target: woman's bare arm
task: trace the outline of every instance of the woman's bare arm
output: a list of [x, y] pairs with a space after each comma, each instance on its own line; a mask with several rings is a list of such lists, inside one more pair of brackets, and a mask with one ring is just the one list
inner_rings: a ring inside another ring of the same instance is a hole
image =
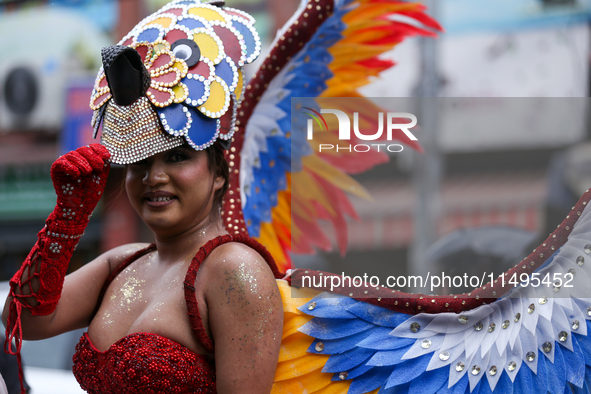
[[[63, 287], [61, 297], [54, 312], [44, 316], [32, 316], [28, 309], [23, 308], [21, 319], [23, 331], [23, 339], [34, 340], [48, 338], [75, 329], [85, 327], [90, 323], [102, 286], [112, 270], [134, 253], [148, 244], [128, 244], [113, 249], [103, 254], [74, 272], [66, 276]], [[9, 296], [6, 300], [2, 316], [2, 320], [5, 326], [7, 325], [8, 312], [12, 297]]]
[[249, 394], [270, 392], [276, 369], [282, 333], [283, 313], [281, 298], [274, 276], [265, 261], [257, 252], [242, 244], [227, 244], [223, 252], [213, 261], [208, 261], [208, 284], [204, 294], [207, 305], [209, 326], [215, 345], [215, 358], [218, 394], [240, 393]]

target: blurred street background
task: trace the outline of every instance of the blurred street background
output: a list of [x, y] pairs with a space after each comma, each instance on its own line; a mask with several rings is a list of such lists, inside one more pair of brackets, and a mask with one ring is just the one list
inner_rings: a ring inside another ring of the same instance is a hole
[[[426, 99], [419, 104], [424, 126], [418, 136], [427, 153], [419, 155], [408, 150], [392, 156], [390, 162], [358, 177], [375, 199], [372, 203], [354, 201], [361, 220], [350, 223], [348, 253], [321, 252], [314, 256], [293, 256], [295, 266], [337, 272], [397, 275], [422, 274], [432, 266], [447, 272], [501, 272], [517, 262], [561, 222], [577, 199], [591, 184], [591, 137], [589, 123], [591, 0], [429, 0], [430, 12], [446, 30], [438, 40], [409, 39], [386, 55], [398, 64], [363, 90], [368, 97], [443, 97], [452, 111], [434, 110]], [[166, 0], [0, 0], [0, 207], [0, 281], [7, 281], [25, 258], [56, 201], [49, 174], [51, 163], [62, 153], [93, 142], [88, 103], [94, 79], [100, 66], [100, 48], [117, 43], [139, 20], [166, 4]], [[152, 242], [151, 234], [134, 213], [121, 186], [122, 168], [112, 169], [107, 190], [73, 258], [69, 270], [75, 270], [104, 251], [121, 244], [140, 241]], [[225, 4], [254, 14], [263, 42], [269, 45], [278, 29], [297, 9], [297, 0], [227, 0]], [[78, 332], [46, 345], [25, 344], [25, 364], [68, 370]], [[520, 127], [499, 127], [494, 114], [512, 112]], [[492, 127], [473, 127], [449, 120], [469, 118], [471, 114]], [[32, 393], [52, 392], [50, 387], [34, 386]], [[552, 123], [554, 110], [561, 121]]]

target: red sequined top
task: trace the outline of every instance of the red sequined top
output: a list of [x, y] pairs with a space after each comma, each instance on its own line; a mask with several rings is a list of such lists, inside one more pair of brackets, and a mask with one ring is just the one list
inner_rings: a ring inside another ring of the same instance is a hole
[[[214, 361], [209, 357], [195, 353], [183, 346], [167, 338], [151, 333], [133, 333], [117, 341], [106, 352], [100, 352], [94, 347], [85, 332], [77, 345], [73, 360], [73, 372], [81, 387], [89, 393], [104, 394], [148, 394], [155, 393], [202, 394], [216, 392]], [[277, 278], [281, 277], [269, 252], [256, 241], [250, 238], [238, 235], [224, 235], [211, 240], [200, 249], [193, 259], [186, 275], [184, 283], [187, 306], [192, 328], [200, 344], [212, 354], [214, 347], [213, 342], [206, 334], [199, 315], [194, 285], [198, 268], [213, 249], [221, 244], [229, 242], [241, 242], [256, 250], [267, 262]], [[118, 273], [140, 257], [155, 250], [155, 245], [150, 246], [136, 253], [119, 266], [108, 278], [99, 297], [98, 308], [108, 286]]]

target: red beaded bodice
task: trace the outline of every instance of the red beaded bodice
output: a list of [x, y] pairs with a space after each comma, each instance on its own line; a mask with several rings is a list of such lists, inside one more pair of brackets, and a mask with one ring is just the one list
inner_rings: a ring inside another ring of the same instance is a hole
[[145, 333], [133, 333], [117, 341], [105, 352], [98, 351], [92, 344], [85, 333], [76, 347], [73, 370], [75, 376], [83, 389], [90, 393], [104, 394], [127, 393], [131, 394], [182, 393], [216, 393], [214, 361], [198, 354], [171, 340], [155, 334]]
[[[116, 342], [104, 352], [98, 351], [92, 344], [87, 334], [83, 335], [78, 344], [73, 359], [73, 372], [81, 387], [89, 393], [106, 394], [148, 394], [152, 393], [207, 394], [216, 392], [215, 375], [215, 367], [213, 359], [193, 352], [177, 342], [153, 333], [132, 333]], [[212, 239], [199, 250], [192, 261], [184, 281], [185, 294], [191, 326], [198, 341], [208, 352], [213, 353], [214, 343], [206, 334], [199, 315], [194, 285], [197, 272], [201, 264], [216, 246], [229, 242], [241, 242], [256, 250], [268, 263], [276, 278], [281, 277], [272, 258], [267, 250], [256, 241], [248, 237], [226, 235]], [[154, 244], [149, 247], [139, 251], [119, 266], [108, 278], [99, 297], [97, 311], [108, 286], [118, 273], [145, 254], [155, 250]]]

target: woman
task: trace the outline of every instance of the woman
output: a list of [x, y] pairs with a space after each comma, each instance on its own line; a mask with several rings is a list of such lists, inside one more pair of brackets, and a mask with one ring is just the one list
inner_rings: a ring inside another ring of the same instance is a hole
[[[223, 35], [238, 29], [218, 22], [193, 33], [182, 26], [149, 42], [149, 35], [156, 29], [151, 21], [184, 12], [191, 23], [218, 17], [230, 20], [227, 13], [211, 5], [185, 2], [165, 7], [131, 32], [134, 49], [120, 45], [103, 50], [103, 68], [98, 78], [91, 104], [97, 111], [97, 124], [103, 120], [102, 142], [66, 154], [53, 164], [51, 171], [59, 202], [20, 271], [11, 279], [12, 289], [4, 307], [3, 320], [20, 349], [20, 339], [41, 339], [79, 328], [88, 327], [74, 354], [74, 372], [82, 387], [92, 393], [146, 393], [155, 392], [204, 393], [267, 393], [271, 388], [281, 340], [283, 311], [275, 278], [279, 274], [269, 254], [255, 240], [226, 233], [220, 214], [220, 204], [228, 184], [228, 168], [223, 149], [233, 132], [232, 121], [239, 66], [253, 60], [247, 44], [232, 48], [232, 38]], [[125, 187], [133, 207], [155, 236], [155, 244], [129, 244], [110, 250], [63, 279], [69, 259], [105, 186], [110, 161], [126, 165]], [[240, 25], [253, 32], [252, 23], [245, 15], [236, 13], [232, 26]], [[195, 43], [214, 37], [218, 53], [203, 44], [201, 52]], [[198, 72], [216, 72], [221, 75], [203, 81]], [[173, 127], [182, 120], [184, 134]], [[216, 33], [228, 42], [224, 50]], [[198, 98], [199, 83], [206, 87]], [[174, 99], [164, 97], [171, 91]]]

